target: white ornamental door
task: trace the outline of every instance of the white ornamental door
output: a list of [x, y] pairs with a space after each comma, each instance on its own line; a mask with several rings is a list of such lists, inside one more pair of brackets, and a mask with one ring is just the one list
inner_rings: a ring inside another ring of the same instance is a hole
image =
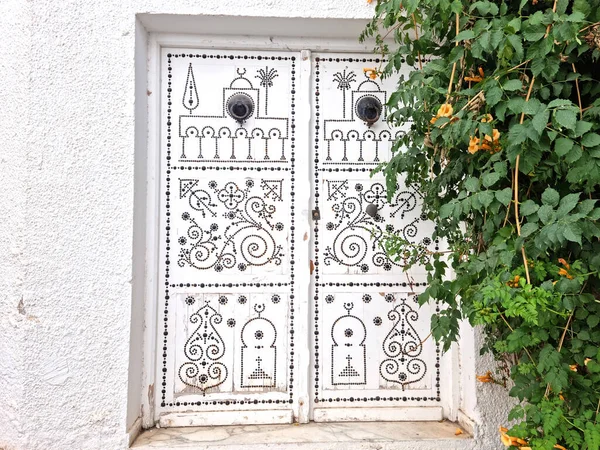
[[313, 98], [314, 204], [321, 218], [314, 226], [313, 319], [313, 418], [318, 421], [345, 420], [438, 420], [442, 418], [440, 372], [441, 352], [429, 336], [431, 315], [436, 313], [436, 305], [419, 307], [416, 296], [426, 287], [424, 270], [413, 269], [405, 273], [402, 261], [392, 261], [384, 254], [382, 238], [387, 234], [396, 234], [427, 251], [437, 250], [439, 244], [431, 239], [433, 228], [421, 215], [419, 193], [412, 187], [399, 183], [391, 203], [387, 202], [386, 182], [381, 174], [371, 176], [371, 170], [390, 157], [392, 143], [404, 130], [391, 128], [386, 122], [386, 103], [398, 79], [382, 80], [367, 69], [379, 69], [381, 60], [371, 55], [343, 55], [322, 54], [313, 56]]
[[[297, 77], [297, 54], [285, 53], [167, 49], [163, 51], [162, 84], [163, 90], [161, 164], [162, 182], [162, 207], [161, 248], [163, 264], [159, 338], [158, 385], [158, 411], [165, 425], [228, 423], [292, 422], [296, 396], [294, 378], [295, 341], [307, 337], [294, 335], [294, 304], [299, 301], [294, 284], [296, 255], [295, 212], [295, 109]], [[202, 412], [186, 423], [166, 413]], [[233, 411], [250, 410], [243, 420]]]
[[436, 250], [431, 225], [421, 217], [419, 192], [409, 186], [399, 185], [390, 205], [386, 200], [385, 181], [381, 175], [370, 177], [370, 171], [389, 157], [392, 143], [402, 130], [387, 126], [385, 104], [395, 84], [392, 80], [371, 79], [363, 69], [378, 67], [379, 61], [374, 56], [296, 53], [290, 52], [164, 49], [161, 62], [161, 195], [160, 254], [161, 262], [157, 352], [157, 414], [163, 426], [251, 423], [283, 423], [310, 418], [317, 420], [434, 420], [442, 418], [441, 352], [429, 336], [431, 314], [436, 314], [436, 305], [419, 307], [416, 297], [427, 281], [422, 270], [403, 271], [402, 262], [388, 259], [381, 246], [384, 233], [395, 233], [426, 250]]

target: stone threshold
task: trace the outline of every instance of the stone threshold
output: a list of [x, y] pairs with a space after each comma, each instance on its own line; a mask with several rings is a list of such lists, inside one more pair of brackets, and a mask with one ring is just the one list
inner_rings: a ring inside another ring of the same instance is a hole
[[[192, 449], [197, 450], [254, 450], [271, 449], [294, 450], [443, 450], [463, 450], [474, 449], [474, 439], [456, 423], [445, 421], [439, 422], [351, 422], [272, 425], [251, 425], [204, 427], [156, 428], [144, 431], [130, 448], [148, 450]], [[454, 433], [459, 427], [464, 432], [458, 436]]]

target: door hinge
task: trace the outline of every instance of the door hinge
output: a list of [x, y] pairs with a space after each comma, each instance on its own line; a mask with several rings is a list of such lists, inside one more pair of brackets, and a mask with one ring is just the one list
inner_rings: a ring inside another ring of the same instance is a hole
[[312, 210], [312, 218], [315, 222], [316, 221], [321, 219], [320, 211], [318, 207]]

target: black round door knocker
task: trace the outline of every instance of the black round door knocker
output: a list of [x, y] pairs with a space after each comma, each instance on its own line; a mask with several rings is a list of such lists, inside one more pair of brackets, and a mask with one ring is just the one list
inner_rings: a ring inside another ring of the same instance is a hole
[[241, 124], [252, 115], [253, 109], [253, 101], [247, 94], [237, 93], [229, 98], [226, 105], [228, 114], [234, 119]]
[[356, 103], [356, 112], [358, 117], [366, 123], [369, 127], [379, 120], [382, 112], [382, 105], [380, 101], [377, 97], [370, 95], [365, 95], [359, 99]]

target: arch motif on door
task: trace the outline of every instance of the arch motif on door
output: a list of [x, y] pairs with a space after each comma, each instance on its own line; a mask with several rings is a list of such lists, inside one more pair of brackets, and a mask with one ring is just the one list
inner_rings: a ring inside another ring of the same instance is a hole
[[241, 333], [241, 340], [242, 344], [241, 353], [241, 387], [276, 387], [276, 368], [277, 350], [276, 346], [277, 332], [274, 324], [269, 320], [261, 316], [265, 309], [265, 304], [254, 305], [254, 310], [259, 316], [252, 318], [243, 326]]
[[331, 353], [332, 360], [331, 367], [332, 385], [361, 385], [366, 384], [366, 348], [365, 343], [367, 330], [362, 320], [350, 313], [355, 306], [352, 302], [344, 303], [344, 308], [347, 312], [347, 314], [338, 318], [333, 324], [331, 331], [332, 344]]

